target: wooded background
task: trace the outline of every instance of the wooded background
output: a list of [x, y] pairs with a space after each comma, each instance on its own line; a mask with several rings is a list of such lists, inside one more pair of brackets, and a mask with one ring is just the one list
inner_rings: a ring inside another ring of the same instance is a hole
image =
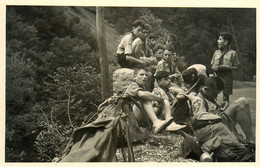
[[[6, 12], [6, 151], [6, 161], [36, 161], [43, 162], [50, 161], [55, 157], [59, 157], [66, 146], [73, 129], [94, 119], [97, 107], [101, 101], [100, 69], [98, 55], [96, 28], [96, 7], [47, 7], [25, 6], [8, 6]], [[209, 66], [212, 56], [217, 47], [218, 34], [222, 31], [228, 31], [233, 34], [234, 38], [231, 48], [237, 51], [241, 64], [240, 70], [235, 73], [235, 80], [251, 81], [256, 73], [256, 9], [239, 8], [127, 8], [111, 7], [105, 9], [105, 22], [107, 50], [110, 72], [110, 78], [113, 71], [118, 68], [115, 54], [119, 41], [124, 33], [131, 31], [132, 22], [138, 18], [151, 25], [153, 32], [159, 35], [158, 42], [165, 42], [167, 34], [174, 33], [179, 39], [175, 47], [180, 59], [178, 66], [182, 70], [191, 64], [198, 63]]]

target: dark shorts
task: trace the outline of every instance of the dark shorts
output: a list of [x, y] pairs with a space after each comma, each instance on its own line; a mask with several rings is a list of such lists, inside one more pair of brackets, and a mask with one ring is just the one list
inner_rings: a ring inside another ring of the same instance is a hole
[[117, 54], [117, 59], [118, 63], [121, 67], [122, 68], [130, 68], [130, 64], [126, 59], [126, 55], [124, 54]]
[[223, 79], [225, 88], [224, 87], [223, 94], [229, 95], [232, 95], [233, 91], [232, 92], [233, 88], [233, 75], [231, 70], [221, 70], [223, 71], [218, 71], [217, 74], [217, 76], [221, 77]]

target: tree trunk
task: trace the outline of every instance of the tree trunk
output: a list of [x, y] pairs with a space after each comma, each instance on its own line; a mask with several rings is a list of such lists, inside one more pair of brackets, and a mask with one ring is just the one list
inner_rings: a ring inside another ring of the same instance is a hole
[[107, 58], [106, 38], [105, 34], [104, 19], [104, 7], [96, 7], [96, 23], [97, 31], [98, 49], [99, 58], [101, 69], [101, 78], [102, 94], [102, 98], [103, 100], [107, 98], [112, 95], [112, 91], [110, 89], [109, 70]]
[[235, 31], [231, 20], [230, 22], [233, 33], [235, 43], [237, 51], [238, 53], [240, 51], [238, 45], [238, 43], [235, 32]]

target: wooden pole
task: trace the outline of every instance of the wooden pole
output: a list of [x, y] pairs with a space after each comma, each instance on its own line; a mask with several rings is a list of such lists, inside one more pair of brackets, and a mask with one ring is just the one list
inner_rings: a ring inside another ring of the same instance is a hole
[[102, 94], [102, 98], [103, 100], [107, 98], [112, 95], [112, 92], [110, 88], [109, 71], [108, 63], [107, 58], [106, 38], [105, 34], [104, 19], [104, 7], [96, 7], [96, 23], [97, 31], [98, 49], [99, 58], [101, 69], [101, 78]]

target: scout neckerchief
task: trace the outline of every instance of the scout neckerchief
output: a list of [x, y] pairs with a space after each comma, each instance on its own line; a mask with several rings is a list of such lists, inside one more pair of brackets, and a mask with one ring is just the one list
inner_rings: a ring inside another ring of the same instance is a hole
[[223, 63], [224, 55], [230, 50], [228, 49], [224, 52], [223, 52], [219, 59], [219, 65], [223, 65]]
[[164, 91], [168, 97], [169, 98], [169, 102], [172, 102], [173, 100], [171, 93], [169, 89], [169, 88], [160, 87], [163, 91], [164, 89]]

